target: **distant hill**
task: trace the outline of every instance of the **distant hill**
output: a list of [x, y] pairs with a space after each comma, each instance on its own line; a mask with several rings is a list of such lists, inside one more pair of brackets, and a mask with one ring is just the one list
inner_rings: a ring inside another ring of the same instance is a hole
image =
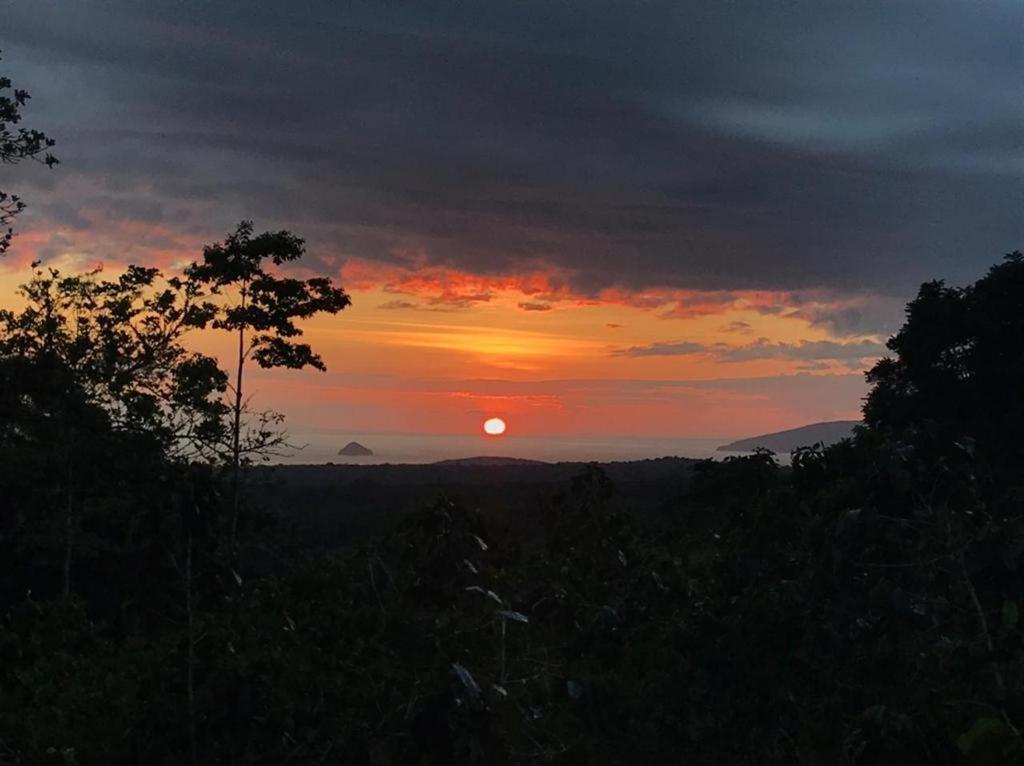
[[852, 435], [855, 426], [860, 425], [860, 421], [831, 421], [811, 424], [793, 429], [761, 435], [740, 440], [718, 447], [718, 451], [735, 452], [748, 452], [760, 447], [765, 448], [777, 453], [788, 453], [799, 447], [812, 445], [820, 442], [828, 446]]
[[442, 467], [447, 466], [464, 466], [468, 467], [475, 466], [492, 466], [539, 465], [549, 465], [543, 461], [528, 459], [510, 457], [492, 456], [478, 456], [466, 458], [450, 459], [435, 462], [431, 465]]

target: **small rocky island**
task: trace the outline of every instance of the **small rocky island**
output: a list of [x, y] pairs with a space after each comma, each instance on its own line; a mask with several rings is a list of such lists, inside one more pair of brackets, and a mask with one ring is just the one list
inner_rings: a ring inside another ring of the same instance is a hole
[[372, 450], [357, 442], [352, 441], [339, 450], [338, 454], [345, 456], [371, 456], [374, 454]]

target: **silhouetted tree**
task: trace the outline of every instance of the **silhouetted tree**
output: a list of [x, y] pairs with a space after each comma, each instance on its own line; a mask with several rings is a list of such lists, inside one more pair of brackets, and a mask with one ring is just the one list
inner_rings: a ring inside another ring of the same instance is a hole
[[154, 459], [212, 457], [224, 431], [225, 405], [220, 401], [227, 379], [212, 358], [187, 350], [181, 343], [186, 332], [206, 326], [214, 309], [203, 301], [196, 283], [161, 279], [158, 270], [131, 266], [115, 280], [99, 280], [96, 272], [66, 277], [56, 270], [38, 271], [20, 291], [27, 304], [20, 311], [0, 310], [0, 359], [4, 372], [5, 395], [1, 402], [8, 425], [0, 433], [4, 446], [17, 451], [19, 462], [38, 454], [46, 465], [39, 482], [52, 497], [38, 504], [43, 516], [60, 514], [64, 541], [62, 592], [70, 594], [72, 562], [84, 504], [105, 493], [104, 479], [114, 482], [111, 472], [127, 462], [123, 455], [115, 461], [110, 453], [134, 442], [137, 455], [143, 446]]
[[208, 326], [217, 309], [205, 299], [198, 282], [176, 278], [164, 279], [158, 269], [131, 265], [117, 279], [100, 279], [98, 271], [64, 277], [57, 269], [40, 270], [19, 290], [27, 303], [21, 311], [0, 310], [0, 355], [59, 360], [72, 373], [90, 401], [103, 408], [118, 429], [150, 432], [159, 437], [171, 456], [210, 457], [222, 433], [225, 408], [218, 396], [226, 389], [226, 377], [213, 358], [186, 349], [182, 342], [188, 333]]
[[302, 239], [285, 230], [254, 235], [252, 221], [243, 221], [224, 241], [204, 247], [202, 262], [192, 263], [186, 275], [224, 298], [212, 326], [237, 334], [237, 353], [232, 390], [232, 421], [228, 451], [232, 472], [232, 505], [230, 544], [234, 548], [238, 522], [240, 469], [248, 454], [258, 453], [278, 444], [264, 419], [249, 444], [243, 442], [243, 418], [247, 402], [243, 393], [243, 370], [250, 357], [262, 368], [282, 367], [300, 369], [310, 366], [322, 371], [326, 368], [321, 358], [308, 344], [295, 342], [302, 332], [295, 322], [322, 313], [336, 314], [351, 303], [343, 289], [335, 287], [329, 278], [318, 277], [305, 280], [276, 276], [267, 270], [268, 265], [279, 266], [299, 260], [305, 253], [305, 244]]
[[37, 577], [24, 578], [7, 571], [3, 579], [23, 587], [33, 582], [37, 593], [70, 595], [73, 553], [76, 542], [83, 498], [102, 492], [103, 459], [111, 457], [112, 429], [107, 413], [90, 401], [70, 370], [55, 358], [4, 357], [0, 358], [0, 455], [4, 468], [0, 490], [4, 498], [0, 524], [5, 549], [0, 554], [9, 565], [31, 560]]
[[[21, 111], [30, 97], [27, 91], [13, 87], [11, 79], [0, 74], [0, 164], [13, 164], [26, 159], [36, 160], [50, 167], [54, 166], [58, 161], [48, 150], [54, 145], [55, 141], [38, 130], [16, 127], [21, 119]], [[0, 189], [0, 256], [6, 252], [13, 236], [12, 219], [26, 207], [19, 197]]]
[[867, 374], [873, 386], [864, 406], [865, 421], [869, 427], [886, 431], [907, 442], [941, 451], [953, 444], [979, 450], [981, 456], [1006, 478], [1019, 481], [1024, 463], [1024, 321], [1024, 255], [1015, 251], [989, 270], [986, 276], [965, 288], [948, 287], [941, 281], [925, 283], [907, 309], [907, 322], [887, 344], [896, 357], [881, 359]]

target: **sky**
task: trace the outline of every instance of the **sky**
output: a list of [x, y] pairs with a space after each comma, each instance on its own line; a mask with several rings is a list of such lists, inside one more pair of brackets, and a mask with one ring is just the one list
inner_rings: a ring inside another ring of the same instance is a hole
[[307, 338], [328, 364], [327, 373], [270, 371], [254, 375], [258, 404], [285, 412], [293, 428], [416, 434], [477, 432], [484, 416], [503, 416], [511, 434], [736, 437], [824, 420], [858, 418], [866, 370], [882, 353], [920, 282], [939, 277], [963, 285], [1024, 242], [1024, 7], [1018, 0], [641, 2], [490, 0], [459, 2], [234, 3], [223, 0], [5, 3], [0, 31], [4, 73], [33, 94], [24, 121], [56, 138], [60, 166], [50, 171], [30, 163], [0, 169], [0, 187], [20, 193], [31, 206], [18, 220], [19, 236], [0, 268], [0, 296], [11, 301], [33, 258], [71, 271], [100, 263], [112, 272], [130, 261], [177, 270], [247, 217], [262, 230], [287, 228], [307, 239], [308, 254], [296, 275], [329, 274], [353, 296], [349, 310], [305, 324]]

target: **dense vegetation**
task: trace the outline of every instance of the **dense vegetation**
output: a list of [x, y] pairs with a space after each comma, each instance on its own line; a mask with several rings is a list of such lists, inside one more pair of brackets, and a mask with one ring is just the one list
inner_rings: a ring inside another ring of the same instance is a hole
[[[262, 270], [265, 258], [278, 264], [301, 256], [302, 241], [285, 232], [255, 236], [247, 223], [179, 277], [133, 266], [115, 279], [40, 271], [24, 290], [25, 307], [0, 315], [0, 764], [365, 763], [1001, 764], [1024, 761], [1024, 628], [1019, 619], [1024, 559], [1024, 403], [1024, 257], [1015, 252], [970, 288], [924, 284], [886, 358], [871, 369], [864, 428], [839, 446], [798, 450], [784, 469], [767, 452], [693, 466], [680, 494], [659, 499], [657, 523], [620, 509], [612, 482], [600, 467], [588, 468], [543, 503], [530, 539], [445, 496], [429, 496], [391, 531], [342, 547], [308, 544], [246, 494], [246, 463], [277, 442], [274, 414], [247, 412], [239, 381], [245, 364], [323, 367], [311, 348], [296, 343], [294, 319], [344, 308], [349, 298], [326, 280], [293, 281]], [[233, 382], [213, 359], [186, 350], [186, 334], [216, 327], [232, 330], [242, 343]]]

